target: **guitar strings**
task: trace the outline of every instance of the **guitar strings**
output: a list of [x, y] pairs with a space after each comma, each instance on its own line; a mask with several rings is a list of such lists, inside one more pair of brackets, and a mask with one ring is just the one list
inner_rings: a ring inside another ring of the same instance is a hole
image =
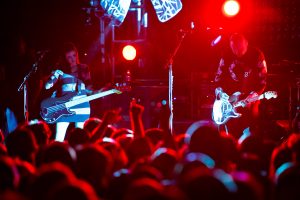
[[48, 113], [53, 113], [61, 109], [67, 108], [62, 104], [58, 105], [56, 105], [48, 107], [47, 110], [48, 111], [50, 112]]
[[[61, 105], [57, 105], [51, 106], [47, 108], [47, 112], [49, 112], [49, 114], [53, 113], [61, 109], [65, 109], [67, 107], [63, 104], [59, 104]], [[113, 90], [114, 92], [111, 93], [115, 93], [115, 91]], [[106, 92], [108, 92], [107, 90]], [[82, 98], [84, 98], [83, 96]]]

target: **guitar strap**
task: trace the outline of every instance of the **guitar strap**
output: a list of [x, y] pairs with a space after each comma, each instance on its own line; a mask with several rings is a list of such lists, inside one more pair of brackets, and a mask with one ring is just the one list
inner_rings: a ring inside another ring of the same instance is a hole
[[82, 88], [81, 87], [81, 83], [78, 78], [76, 81], [76, 86], [77, 88], [76, 89], [78, 93], [81, 93]]
[[80, 79], [76, 78], [76, 90], [78, 94], [82, 94], [80, 93], [84, 92], [85, 88], [84, 89], [83, 83]]

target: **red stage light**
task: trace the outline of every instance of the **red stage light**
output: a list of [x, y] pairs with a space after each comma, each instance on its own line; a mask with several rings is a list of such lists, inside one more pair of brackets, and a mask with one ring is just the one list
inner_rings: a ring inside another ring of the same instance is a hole
[[231, 17], [232, 17], [238, 14], [240, 10], [240, 5], [238, 1], [233, 0], [230, 0], [226, 1], [223, 5], [223, 12], [226, 16]]
[[127, 45], [123, 47], [122, 54], [125, 59], [129, 61], [131, 61], [135, 59], [136, 57], [137, 52], [135, 47], [131, 45]]

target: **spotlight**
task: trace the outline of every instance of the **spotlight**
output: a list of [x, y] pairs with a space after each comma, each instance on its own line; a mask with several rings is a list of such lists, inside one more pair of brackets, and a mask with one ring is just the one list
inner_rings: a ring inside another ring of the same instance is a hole
[[223, 5], [223, 12], [226, 16], [231, 17], [232, 17], [238, 14], [240, 9], [240, 5], [237, 1], [233, 0], [230, 0], [226, 1]]
[[123, 47], [122, 54], [125, 59], [129, 61], [131, 61], [135, 59], [136, 57], [137, 52], [135, 47], [131, 45], [127, 45]]

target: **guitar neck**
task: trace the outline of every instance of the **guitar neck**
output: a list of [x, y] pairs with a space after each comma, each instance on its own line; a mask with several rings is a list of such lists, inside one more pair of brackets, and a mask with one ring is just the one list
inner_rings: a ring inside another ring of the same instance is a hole
[[88, 96], [73, 100], [70, 101], [65, 103], [66, 107], [70, 107], [84, 103], [99, 98], [115, 93], [117, 93], [115, 89], [110, 89], [112, 90], [107, 90], [109, 91], [102, 92]]
[[247, 104], [250, 103], [254, 102], [258, 100], [264, 99], [264, 94], [262, 94], [251, 98], [245, 99], [241, 101], [236, 102], [233, 106], [233, 107], [237, 108], [235, 107], [239, 107], [243, 105], [243, 102]]

